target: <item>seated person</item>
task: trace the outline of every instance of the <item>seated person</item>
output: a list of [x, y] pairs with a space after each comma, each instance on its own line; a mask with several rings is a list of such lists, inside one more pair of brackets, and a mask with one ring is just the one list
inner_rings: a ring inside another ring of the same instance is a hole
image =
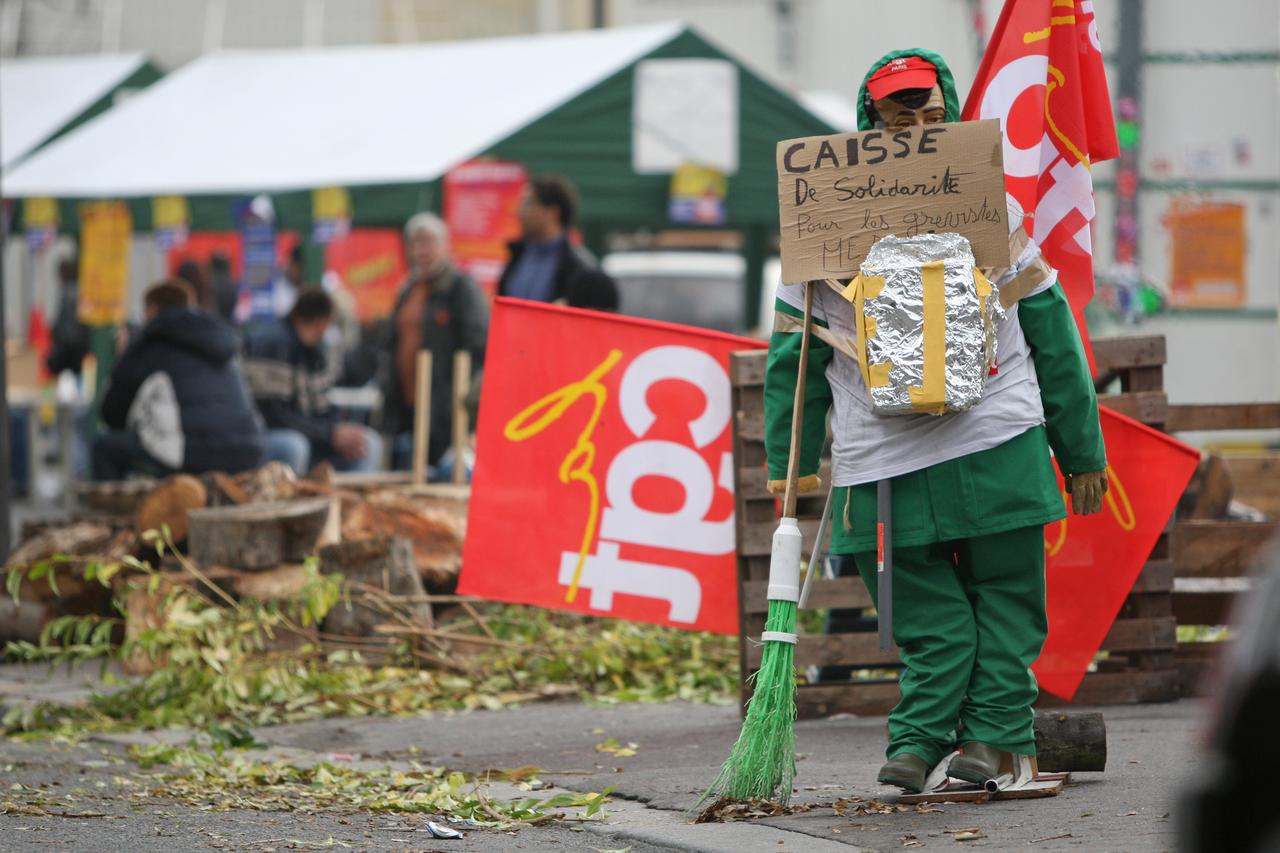
[[178, 471], [197, 473], [214, 470], [236, 473], [260, 465], [264, 449], [264, 427], [251, 402], [237, 358], [238, 342], [234, 332], [218, 318], [193, 306], [194, 290], [182, 279], [171, 279], [152, 286], [144, 295], [145, 324], [126, 348], [112, 370], [100, 410], [101, 421], [110, 429], [97, 437], [92, 448], [93, 476], [98, 480], [119, 480], [132, 473], [163, 475]]
[[341, 370], [341, 365], [329, 366], [322, 341], [335, 313], [331, 297], [318, 287], [302, 290], [286, 317], [267, 322], [247, 335], [245, 346], [245, 372], [254, 398], [267, 425], [267, 460], [287, 462], [297, 474], [305, 476], [313, 465], [326, 460], [343, 471], [373, 471], [380, 466], [383, 446], [379, 435], [364, 425], [340, 421], [327, 396]]

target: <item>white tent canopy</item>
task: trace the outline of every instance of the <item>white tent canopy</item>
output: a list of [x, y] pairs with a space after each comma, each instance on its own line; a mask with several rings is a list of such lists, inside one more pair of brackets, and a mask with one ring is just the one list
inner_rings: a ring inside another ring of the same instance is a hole
[[133, 98], [38, 152], [2, 180], [5, 197], [48, 196], [65, 198], [132, 197], [164, 194], [222, 194], [430, 181], [640, 58], [682, 32], [677, 23], [641, 27], [449, 43], [309, 50], [225, 51], [198, 59]]
[[144, 55], [137, 53], [18, 58], [0, 60], [0, 163], [6, 171], [74, 120], [140, 69], [147, 62]]

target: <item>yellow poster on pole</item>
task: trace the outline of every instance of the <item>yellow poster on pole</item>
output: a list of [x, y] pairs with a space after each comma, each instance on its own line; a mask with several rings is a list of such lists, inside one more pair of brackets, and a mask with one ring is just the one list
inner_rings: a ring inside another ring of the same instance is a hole
[[81, 235], [79, 300], [78, 312], [81, 321], [89, 325], [110, 326], [123, 322], [127, 316], [128, 280], [132, 233], [132, 222], [128, 207], [123, 201], [86, 202], [80, 209]]

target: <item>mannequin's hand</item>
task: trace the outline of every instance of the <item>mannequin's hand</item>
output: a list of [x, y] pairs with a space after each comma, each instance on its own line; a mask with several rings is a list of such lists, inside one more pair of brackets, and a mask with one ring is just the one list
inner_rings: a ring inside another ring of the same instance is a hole
[[1103, 497], [1109, 489], [1109, 485], [1105, 470], [1075, 474], [1068, 476], [1067, 481], [1067, 490], [1071, 496], [1072, 510], [1075, 515], [1086, 515], [1095, 513], [1101, 510]]
[[[820, 490], [822, 484], [818, 475], [814, 474], [799, 477], [797, 483], [797, 494], [811, 494]], [[771, 494], [780, 495], [784, 494], [786, 489], [786, 479], [768, 480], [768, 489]]]

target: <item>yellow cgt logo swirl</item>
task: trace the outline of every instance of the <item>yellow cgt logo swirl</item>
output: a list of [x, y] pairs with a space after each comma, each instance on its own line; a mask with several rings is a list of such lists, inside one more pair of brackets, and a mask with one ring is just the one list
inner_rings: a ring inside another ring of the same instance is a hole
[[593, 470], [596, 457], [596, 447], [592, 438], [606, 404], [608, 393], [601, 380], [622, 359], [623, 351], [615, 349], [598, 365], [582, 379], [551, 392], [528, 406], [508, 421], [504, 428], [504, 437], [513, 442], [522, 442], [539, 434], [561, 418], [569, 408], [585, 396], [594, 400], [590, 417], [574, 444], [562, 460], [558, 472], [560, 482], [567, 484], [574, 482], [582, 483], [589, 491], [589, 511], [575, 570], [565, 598], [566, 602], [573, 603], [576, 597], [586, 559], [597, 530], [601, 504], [599, 484]]
[[[1104, 498], [1105, 505], [1121, 529], [1126, 532], [1132, 531], [1136, 525], [1136, 517], [1126, 490], [1114, 468], [1108, 465], [1106, 472], [1110, 488]], [[1068, 517], [1058, 522], [1057, 536], [1053, 540], [1046, 536], [1045, 545], [1047, 558], [1054, 558], [1065, 545], [1068, 533]], [[1065, 490], [1062, 495], [1064, 502], [1069, 499]]]

